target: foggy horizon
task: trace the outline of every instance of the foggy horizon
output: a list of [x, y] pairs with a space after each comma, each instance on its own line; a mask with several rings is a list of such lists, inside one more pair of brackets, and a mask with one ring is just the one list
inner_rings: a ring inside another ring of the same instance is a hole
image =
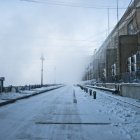
[[[80, 81], [91, 56], [93, 55], [95, 48], [97, 51], [107, 36], [108, 30], [107, 7], [116, 7], [116, 3], [114, 1], [110, 0], [106, 2], [94, 1], [94, 2], [90, 0], [86, 1], [81, 0], [72, 1], [75, 5], [78, 4], [82, 6], [80, 7], [56, 5], [50, 5], [43, 0], [40, 1], [44, 3], [39, 3], [29, 2], [21, 0], [15, 0], [11, 1], [7, 0], [0, 2], [0, 67], [1, 71], [0, 76], [5, 78], [5, 86], [13, 85], [40, 84], [41, 66], [41, 62], [40, 58], [42, 54], [45, 58], [44, 65], [44, 83], [75, 83]], [[116, 9], [110, 9], [110, 32], [116, 24]], [[131, 1], [127, 0], [119, 3], [119, 7], [126, 7]], [[119, 19], [123, 13], [124, 13], [125, 9], [119, 9]], [[87, 8], [83, 6], [90, 5], [94, 8]], [[105, 9], [101, 9], [101, 7], [105, 7]], [[100, 7], [96, 8], [93, 7]]]

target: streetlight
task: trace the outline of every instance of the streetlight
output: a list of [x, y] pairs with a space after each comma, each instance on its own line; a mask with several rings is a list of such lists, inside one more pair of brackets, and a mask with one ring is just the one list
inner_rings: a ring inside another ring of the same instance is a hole
[[42, 55], [40, 59], [41, 59], [41, 65], [42, 63], [41, 68], [41, 86], [43, 86], [43, 62], [45, 59], [43, 55]]

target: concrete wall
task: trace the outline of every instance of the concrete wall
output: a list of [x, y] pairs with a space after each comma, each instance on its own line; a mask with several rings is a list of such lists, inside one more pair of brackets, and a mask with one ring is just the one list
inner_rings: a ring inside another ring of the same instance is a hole
[[115, 89], [119, 91], [118, 94], [122, 96], [136, 99], [140, 99], [140, 84], [131, 84], [133, 83], [129, 84], [125, 84], [113, 83], [97, 83], [96, 86], [101, 87], [105, 87], [111, 89]]
[[140, 84], [124, 84], [120, 85], [120, 94], [125, 97], [128, 97], [136, 99], [140, 99]]
[[96, 83], [96, 86], [101, 87], [103, 87], [111, 89], [117, 89], [117, 85], [118, 85], [120, 84], [110, 83]]
[[115, 85], [117, 84], [113, 83], [107, 83], [106, 82], [105, 87], [111, 89], [115, 89], [116, 86]]

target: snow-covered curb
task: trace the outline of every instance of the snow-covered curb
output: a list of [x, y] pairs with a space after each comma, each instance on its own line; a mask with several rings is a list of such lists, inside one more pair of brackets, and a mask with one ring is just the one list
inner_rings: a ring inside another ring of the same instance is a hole
[[31, 97], [45, 92], [57, 89], [63, 87], [63, 85], [58, 85], [60, 86], [56, 86], [46, 87], [34, 89], [29, 91], [30, 90], [26, 90], [24, 91], [20, 90], [19, 93], [12, 92], [8, 93], [1, 93], [0, 96], [0, 106], [6, 105], [12, 103], [17, 102], [15, 101], [19, 100]]

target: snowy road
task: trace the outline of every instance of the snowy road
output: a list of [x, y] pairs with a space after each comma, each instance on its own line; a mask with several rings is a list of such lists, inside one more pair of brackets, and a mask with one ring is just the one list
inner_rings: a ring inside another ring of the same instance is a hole
[[[140, 109], [109, 97], [104, 93], [98, 91], [96, 100], [92, 99], [92, 97], [82, 91], [79, 87], [65, 86], [65, 87], [52, 91], [27, 99], [19, 101], [13, 104], [7, 105], [0, 108], [0, 140], [47, 140], [121, 140], [139, 140], [140, 136]], [[72, 102], [76, 97], [77, 103]], [[75, 97], [73, 91], [75, 91]]]

